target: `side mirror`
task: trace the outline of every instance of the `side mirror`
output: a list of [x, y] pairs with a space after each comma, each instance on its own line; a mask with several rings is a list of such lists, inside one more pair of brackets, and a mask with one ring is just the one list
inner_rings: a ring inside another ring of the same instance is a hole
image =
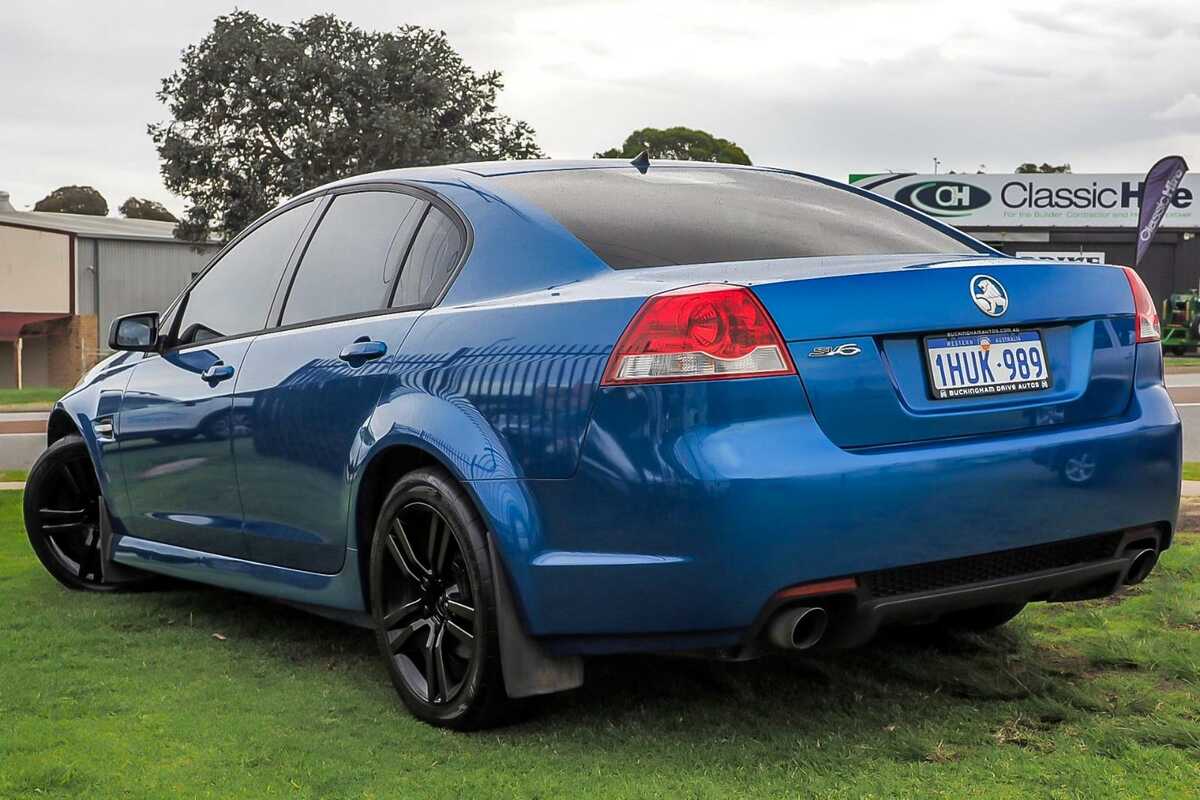
[[114, 319], [110, 330], [109, 341], [109, 348], [113, 350], [146, 352], [158, 350], [158, 336], [159, 314], [154, 312], [125, 315]]

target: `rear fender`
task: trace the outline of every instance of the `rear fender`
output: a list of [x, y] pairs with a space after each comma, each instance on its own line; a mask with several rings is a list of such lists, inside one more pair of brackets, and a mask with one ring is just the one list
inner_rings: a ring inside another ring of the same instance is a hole
[[507, 694], [515, 698], [566, 690], [580, 685], [584, 673], [579, 657], [550, 656], [529, 634], [528, 618], [519, 588], [530, 580], [528, 564], [542, 548], [541, 525], [531, 496], [502, 440], [473, 406], [416, 392], [399, 392], [382, 403], [363, 432], [355, 460], [355, 497], [360, 496], [361, 481], [373, 460], [396, 447], [418, 448], [447, 469], [467, 490], [487, 524], [491, 568], [495, 578], [499, 639]]
[[465, 402], [436, 397], [425, 393], [399, 388], [383, 400], [356, 443], [356, 452], [352, 454], [355, 487], [352, 496], [359, 496], [363, 477], [372, 461], [388, 450], [398, 447], [410, 447], [423, 451], [447, 469], [469, 492], [486, 523], [499, 555], [512, 581], [519, 606], [530, 560], [543, 548], [542, 526], [531, 495], [504, 441], [473, 406]]

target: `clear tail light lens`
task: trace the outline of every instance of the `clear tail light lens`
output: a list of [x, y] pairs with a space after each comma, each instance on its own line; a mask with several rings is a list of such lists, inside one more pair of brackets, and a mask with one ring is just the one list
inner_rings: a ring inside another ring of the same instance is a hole
[[1161, 326], [1159, 317], [1152, 297], [1141, 278], [1132, 267], [1123, 267], [1133, 295], [1135, 314], [1135, 327], [1136, 339], [1137, 343], [1160, 341], [1161, 337]]
[[744, 287], [721, 284], [706, 284], [671, 291], [649, 298], [624, 332], [610, 357], [602, 385], [613, 385], [694, 380], [708, 380], [793, 374], [795, 370], [781, 336], [764, 308], [750, 290]]

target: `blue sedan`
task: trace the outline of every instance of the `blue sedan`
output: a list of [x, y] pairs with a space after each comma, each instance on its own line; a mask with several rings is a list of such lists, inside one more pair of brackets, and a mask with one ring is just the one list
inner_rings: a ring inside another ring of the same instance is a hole
[[1015, 260], [905, 206], [835, 182], [779, 169], [636, 161], [486, 163], [382, 172], [328, 184], [280, 205], [232, 241], [166, 311], [118, 318], [109, 337], [112, 350], [52, 411], [48, 449], [31, 472], [24, 505], [32, 547], [53, 577], [74, 589], [115, 592], [163, 575], [259, 594], [371, 628], [401, 700], [419, 719], [458, 730], [497, 724], [518, 699], [579, 686], [588, 654], [688, 651], [729, 659], [862, 643], [885, 625], [982, 630], [1004, 624], [1030, 602], [1099, 598], [1145, 578], [1173, 537], [1179, 498], [1181, 424], [1164, 388], [1158, 317], [1145, 285], [1131, 268]]

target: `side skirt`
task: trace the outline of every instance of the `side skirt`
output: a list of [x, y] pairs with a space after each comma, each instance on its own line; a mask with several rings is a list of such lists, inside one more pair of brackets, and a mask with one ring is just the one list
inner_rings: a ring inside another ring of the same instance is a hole
[[152, 578], [147, 572], [117, 563], [113, 560], [113, 549], [114, 535], [111, 518], [108, 511], [105, 499], [102, 495], [99, 499], [99, 515], [101, 559], [100, 567], [102, 581], [107, 584], [132, 584], [144, 582]]
[[332, 575], [308, 572], [198, 551], [126, 535], [114, 539], [111, 548], [111, 560], [119, 565], [290, 602], [315, 609], [364, 612], [356, 555], [349, 553], [342, 571]]

